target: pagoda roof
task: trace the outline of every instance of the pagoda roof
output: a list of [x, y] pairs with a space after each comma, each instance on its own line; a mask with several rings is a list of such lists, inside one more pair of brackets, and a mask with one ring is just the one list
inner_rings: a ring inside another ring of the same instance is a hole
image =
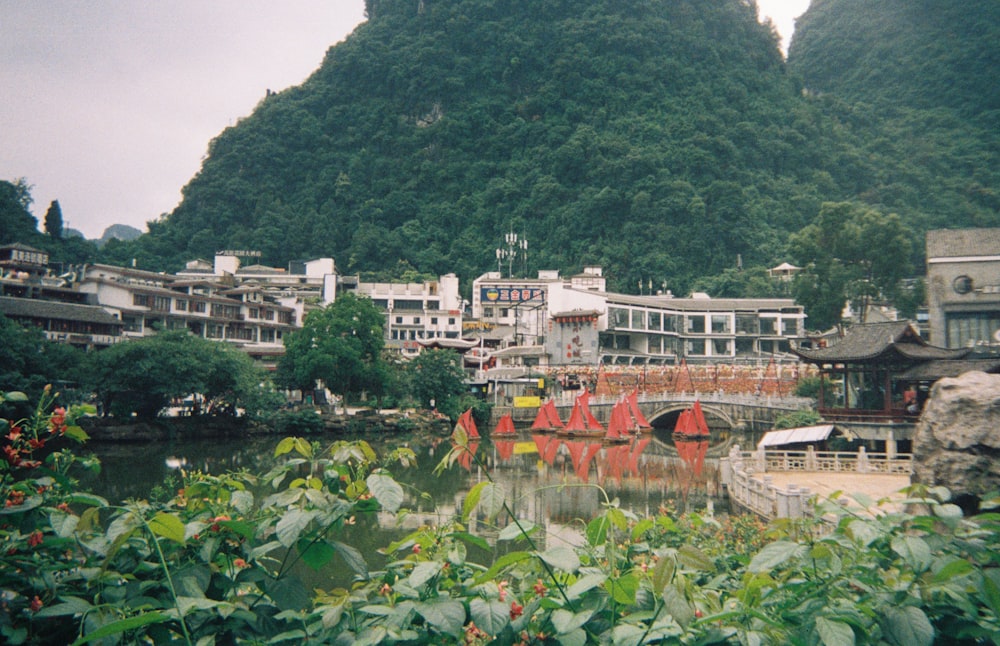
[[953, 378], [965, 373], [975, 371], [984, 372], [990, 374], [1000, 374], [1000, 357], [991, 359], [941, 360], [931, 361], [914, 366], [899, 375], [897, 379], [913, 381], [935, 381], [942, 378]]
[[909, 321], [892, 321], [886, 322], [852, 325], [841, 338], [827, 347], [819, 348], [794, 348], [793, 352], [808, 362], [817, 363], [868, 363], [884, 360], [895, 362], [961, 359], [971, 351], [965, 348], [956, 350], [928, 345]]
[[122, 327], [123, 322], [99, 306], [11, 297], [0, 297], [0, 313], [9, 317], [27, 317], [41, 319], [61, 320], [103, 324]]

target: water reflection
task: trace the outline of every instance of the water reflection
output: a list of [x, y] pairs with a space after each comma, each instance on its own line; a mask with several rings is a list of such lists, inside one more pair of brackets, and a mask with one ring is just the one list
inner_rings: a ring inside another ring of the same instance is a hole
[[[623, 444], [607, 444], [598, 440], [565, 438], [550, 434], [531, 434], [523, 430], [512, 437], [482, 438], [470, 443], [477, 459], [466, 453], [455, 466], [439, 477], [433, 475], [433, 469], [451, 446], [447, 439], [410, 436], [373, 440], [366, 437], [380, 455], [404, 443], [418, 454], [415, 468], [391, 467], [396, 478], [406, 485], [407, 497], [403, 505], [412, 511], [401, 528], [395, 515], [382, 514], [358, 527], [346, 539], [367, 555], [423, 524], [440, 525], [458, 516], [468, 490], [489, 476], [503, 487], [516, 515], [544, 528], [536, 542], [541, 549], [558, 543], [583, 544], [583, 524], [601, 512], [606, 499], [619, 501], [620, 506], [641, 516], [656, 514], [661, 507], [679, 510], [703, 510], [711, 498], [719, 509], [718, 461], [711, 451], [720, 452], [720, 447], [710, 448], [707, 441], [675, 443], [669, 435], [647, 434]], [[87, 447], [102, 460], [102, 472], [83, 484], [112, 501], [148, 497], [152, 489], [181, 468], [215, 474], [244, 468], [252, 473], [265, 473], [273, 464], [273, 451], [280, 438], [264, 437], [251, 439], [183, 441], [153, 444], [91, 444]], [[489, 523], [474, 517], [470, 530], [490, 540], [510, 521], [504, 517]]]

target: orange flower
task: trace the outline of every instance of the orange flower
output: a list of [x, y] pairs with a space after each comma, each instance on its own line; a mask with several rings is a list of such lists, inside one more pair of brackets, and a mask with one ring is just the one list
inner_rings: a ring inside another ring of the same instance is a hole
[[545, 596], [547, 589], [540, 577], [534, 585], [533, 588], [537, 596], [541, 597]]
[[233, 565], [238, 568], [245, 568], [250, 566], [243, 558], [237, 558], [233, 560]]
[[36, 594], [30, 603], [30, 608], [32, 612], [38, 612], [44, 605], [40, 598]]
[[35, 547], [43, 542], [43, 533], [39, 530], [35, 530], [29, 535], [28, 539], [28, 543], [29, 547]]
[[512, 601], [510, 611], [510, 616], [511, 620], [515, 619], [523, 614], [523, 605], [517, 603], [517, 601]]

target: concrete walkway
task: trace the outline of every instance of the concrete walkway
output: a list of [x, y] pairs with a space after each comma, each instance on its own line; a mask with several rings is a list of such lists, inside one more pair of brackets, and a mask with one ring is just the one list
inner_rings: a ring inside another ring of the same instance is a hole
[[[906, 496], [899, 491], [910, 484], [910, 476], [898, 475], [846, 473], [840, 472], [816, 472], [797, 471], [793, 472], [781, 472], [755, 473], [752, 477], [763, 482], [763, 475], [771, 476], [773, 486], [784, 490], [791, 484], [808, 488], [812, 494], [825, 498], [837, 491], [843, 491], [842, 497], [850, 498], [853, 504], [854, 500], [851, 494], [855, 493], [864, 494], [876, 502], [884, 498], [892, 500], [903, 500]], [[887, 511], [899, 511], [899, 506], [892, 503], [882, 506]]]

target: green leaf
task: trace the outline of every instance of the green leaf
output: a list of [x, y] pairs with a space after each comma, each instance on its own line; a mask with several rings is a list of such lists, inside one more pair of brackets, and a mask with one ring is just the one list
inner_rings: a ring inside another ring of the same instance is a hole
[[661, 597], [664, 603], [664, 608], [677, 623], [683, 627], [687, 627], [695, 618], [695, 610], [676, 585], [670, 585], [664, 588]]
[[688, 568], [699, 571], [710, 571], [716, 569], [713, 560], [698, 548], [692, 545], [686, 544], [680, 547], [677, 552], [677, 557], [678, 563]]
[[573, 631], [585, 625], [594, 614], [594, 610], [585, 610], [577, 613], [564, 609], [555, 609], [551, 615], [551, 621], [558, 634], [565, 634]]
[[674, 560], [671, 556], [666, 555], [662, 555], [659, 559], [654, 567], [652, 578], [653, 591], [658, 595], [662, 594], [665, 587], [673, 578], [676, 568]]
[[602, 545], [606, 542], [609, 528], [610, 528], [610, 521], [606, 515], [602, 514], [590, 521], [586, 528], [586, 536], [588, 544], [595, 547]]
[[91, 438], [80, 426], [73, 425], [66, 428], [63, 434], [73, 440], [79, 442], [85, 442]]
[[311, 600], [307, 590], [301, 581], [295, 577], [287, 577], [279, 579], [269, 579], [265, 581], [265, 590], [277, 607], [283, 610], [302, 610], [309, 606]]
[[183, 545], [185, 542], [185, 528], [183, 523], [177, 516], [163, 512], [159, 512], [148, 523], [151, 530], [155, 535], [168, 539]]
[[580, 567], [580, 561], [578, 556], [574, 550], [570, 548], [561, 546], [550, 548], [538, 556], [552, 567], [568, 572], [574, 572]]
[[32, 616], [37, 618], [72, 615], [81, 615], [90, 611], [94, 607], [89, 601], [75, 596], [64, 596], [61, 603], [43, 607]]
[[[587, 634], [583, 628], [579, 628], [566, 634], [557, 635], [556, 638], [561, 646], [585, 646], [587, 642]], [[615, 641], [614, 644], [618, 646], [619, 642]]]
[[278, 457], [292, 451], [295, 445], [295, 438], [290, 437], [286, 437], [278, 443], [274, 451], [274, 457]]
[[505, 568], [515, 563], [526, 560], [531, 558], [532, 554], [525, 551], [515, 551], [504, 555], [494, 561], [491, 567], [475, 579], [474, 584], [479, 585], [495, 578], [497, 574]]
[[73, 535], [80, 521], [80, 517], [59, 511], [54, 511], [49, 514], [49, 523], [59, 538], [66, 538]]
[[329, 563], [334, 557], [336, 553], [336, 549], [331, 545], [325, 541], [321, 540], [314, 542], [304, 538], [298, 541], [297, 548], [302, 561], [309, 567], [314, 570], [319, 570]]
[[460, 637], [466, 618], [466, 611], [463, 603], [459, 601], [442, 597], [424, 602], [416, 602], [415, 607], [416, 611], [434, 628], [439, 632], [456, 637]]
[[605, 588], [616, 602], [621, 604], [630, 605], [635, 604], [636, 595], [639, 585], [638, 577], [633, 573], [629, 573], [621, 576], [608, 579], [605, 583]]
[[816, 617], [816, 629], [821, 641], [824, 646], [854, 646], [855, 642], [855, 635], [850, 625], [844, 622], [832, 620], [822, 617]]
[[418, 589], [424, 585], [441, 571], [443, 564], [437, 561], [425, 561], [416, 565], [408, 578], [408, 582], [413, 588]]
[[476, 626], [490, 635], [496, 637], [510, 622], [510, 605], [495, 599], [489, 599], [475, 598], [469, 604], [471, 617]]
[[94, 507], [99, 507], [103, 508], [109, 506], [109, 502], [104, 498], [97, 495], [78, 492], [71, 495], [67, 498], [67, 503], [72, 504], [82, 504]]
[[25, 402], [29, 401], [28, 396], [24, 393], [20, 391], [11, 391], [5, 393], [3, 397], [6, 401], [11, 402]]
[[886, 639], [892, 644], [899, 646], [932, 646], [934, 642], [934, 629], [924, 612], [919, 608], [911, 606], [886, 608], [883, 625]]
[[487, 551], [491, 550], [491, 547], [487, 541], [480, 537], [464, 532], [453, 532], [448, 535], [459, 539], [466, 543]]
[[367, 579], [369, 575], [368, 565], [363, 556], [356, 548], [341, 542], [334, 542], [334, 545], [344, 560], [353, 571]]
[[143, 626], [157, 623], [161, 623], [170, 620], [169, 616], [160, 612], [150, 612], [106, 624], [73, 642], [73, 646], [79, 646], [90, 642], [96, 640], [130, 631]]
[[748, 570], [755, 573], [766, 572], [778, 566], [795, 557], [802, 552], [805, 548], [797, 543], [786, 541], [777, 541], [767, 545], [759, 552], [754, 556], [748, 566]]
[[293, 443], [295, 451], [304, 457], [308, 459], [312, 457], [312, 446], [309, 442], [302, 438], [294, 438]]
[[463, 522], [467, 522], [472, 511], [477, 507], [483, 490], [489, 483], [485, 481], [475, 484], [466, 496], [463, 505], [462, 518]]
[[574, 600], [580, 597], [588, 591], [603, 584], [607, 580], [608, 576], [605, 572], [584, 575], [566, 589], [566, 594], [569, 599]]
[[403, 489], [395, 479], [390, 476], [380, 473], [373, 473], [367, 478], [366, 483], [368, 488], [384, 509], [391, 513], [397, 512], [404, 500], [404, 493]]
[[930, 547], [922, 538], [915, 536], [899, 536], [892, 539], [891, 546], [893, 551], [900, 555], [907, 563], [917, 571], [921, 572], [929, 568], [932, 562], [933, 558]]
[[489, 482], [484, 482], [482, 487], [477, 505], [482, 511], [488, 520], [493, 520], [503, 509], [505, 498], [505, 493], [503, 487], [497, 483]]
[[288, 548], [295, 544], [302, 532], [319, 512], [296, 509], [292, 509], [282, 515], [276, 526], [276, 536], [278, 540], [284, 547]]
[[524, 520], [518, 520], [519, 524], [513, 522], [506, 526], [498, 535], [498, 540], [503, 541], [527, 537], [538, 529], [536, 525], [530, 521]]

